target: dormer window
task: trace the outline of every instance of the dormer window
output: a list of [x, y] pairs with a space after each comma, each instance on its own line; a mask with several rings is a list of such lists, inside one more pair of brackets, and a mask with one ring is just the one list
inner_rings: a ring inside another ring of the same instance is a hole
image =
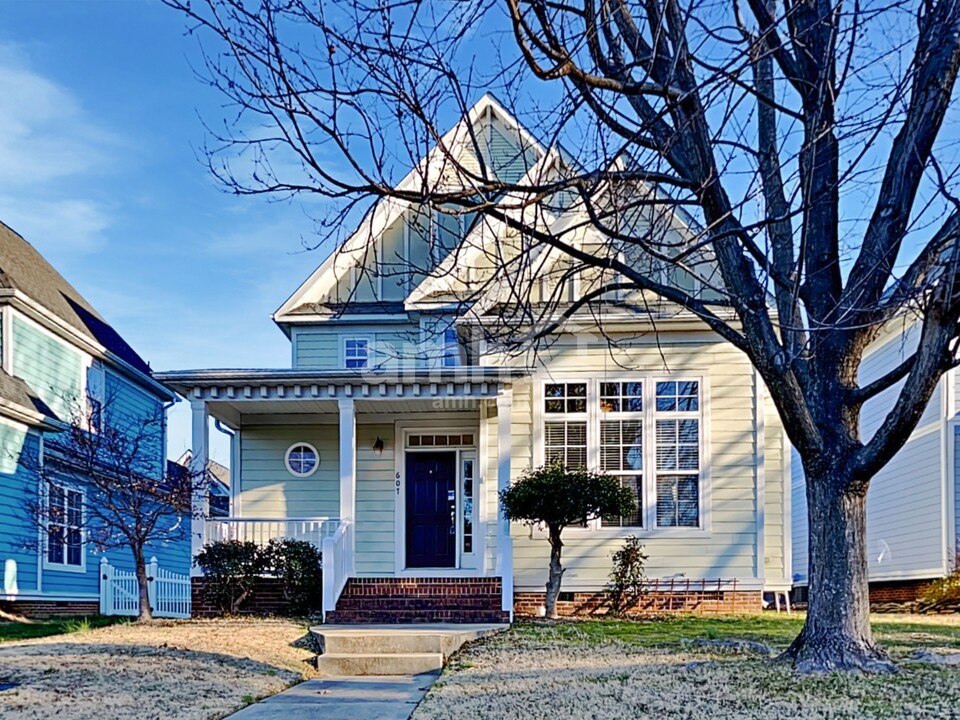
[[371, 345], [369, 338], [348, 337], [343, 340], [343, 366], [347, 369], [361, 369], [369, 367]]

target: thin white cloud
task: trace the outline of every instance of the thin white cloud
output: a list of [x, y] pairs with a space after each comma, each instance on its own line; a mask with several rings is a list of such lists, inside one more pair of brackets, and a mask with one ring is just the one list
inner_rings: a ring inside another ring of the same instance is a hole
[[103, 249], [106, 243], [103, 233], [111, 223], [111, 219], [101, 206], [93, 202], [77, 199], [46, 199], [42, 195], [32, 196], [26, 192], [18, 194], [0, 194], [0, 219], [28, 240], [40, 246], [44, 251], [57, 250], [59, 254], [93, 253]]
[[75, 95], [64, 87], [33, 69], [22, 51], [11, 44], [0, 44], [0, 163], [0, 219], [46, 250], [54, 248], [65, 253], [87, 253], [99, 250], [103, 244], [102, 232], [110, 225], [110, 211], [95, 199], [84, 196], [82, 182], [91, 176], [108, 170], [118, 144], [118, 138], [106, 132], [84, 110]]

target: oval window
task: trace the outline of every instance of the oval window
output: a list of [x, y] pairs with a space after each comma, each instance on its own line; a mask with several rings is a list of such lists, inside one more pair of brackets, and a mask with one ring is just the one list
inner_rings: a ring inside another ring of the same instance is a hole
[[312, 475], [319, 465], [319, 456], [315, 447], [308, 443], [300, 442], [289, 447], [286, 453], [285, 460], [286, 467], [290, 473], [298, 477], [306, 477]]

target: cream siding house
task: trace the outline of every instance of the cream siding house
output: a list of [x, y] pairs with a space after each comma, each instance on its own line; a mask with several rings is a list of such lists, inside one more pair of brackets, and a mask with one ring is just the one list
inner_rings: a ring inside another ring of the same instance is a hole
[[[549, 549], [544, 532], [503, 520], [497, 494], [527, 470], [556, 457], [617, 475], [638, 497], [632, 516], [599, 520], [565, 531], [563, 609], [592, 606], [608, 581], [612, 554], [629, 534], [642, 537], [659, 593], [710, 600], [717, 607], [759, 608], [763, 591], [786, 591], [791, 583], [789, 461], [782, 428], [761, 382], [746, 358], [686, 312], [608, 312], [601, 321], [578, 319], [557, 328], [551, 343], [534, 354], [516, 354], [494, 345], [479, 329], [496, 317], [501, 300], [496, 282], [463, 313], [462, 295], [514, 257], [520, 242], [505, 225], [430, 213], [411, 205], [386, 201], [313, 273], [273, 316], [292, 343], [292, 368], [269, 370], [204, 370], [161, 373], [161, 379], [191, 401], [194, 417], [193, 449], [202, 463], [212, 417], [233, 431], [231, 517], [195, 522], [194, 546], [223, 537], [262, 539], [279, 534], [310, 539], [324, 552], [324, 611], [328, 620], [501, 620], [518, 610], [535, 610], [543, 595]], [[564, 160], [559, 152], [542, 147], [490, 96], [485, 96], [440, 144], [471, 155], [457, 143], [468, 123], [480, 139], [484, 165], [515, 179]], [[535, 294], [567, 293], [572, 299], [598, 280], [593, 275], [564, 276], [563, 259], [546, 252], [534, 259]], [[575, 222], [566, 199], [537, 220], [554, 228]], [[684, 218], [670, 216], [668, 230], [683, 239]], [[584, 231], [578, 243], [600, 242]], [[422, 162], [443, 162], [441, 152]]]
[[[916, 427], [904, 446], [874, 478], [867, 496], [867, 544], [871, 598], [878, 601], [913, 599], [927, 581], [946, 576], [956, 568], [958, 545], [957, 527], [960, 516], [957, 487], [958, 449], [956, 441], [960, 420], [957, 416], [958, 403], [957, 370], [951, 370], [942, 377]], [[861, 383], [869, 383], [902, 363], [914, 350], [920, 334], [920, 324], [904, 318], [890, 325], [866, 353], [861, 369]], [[792, 551], [795, 583], [799, 588], [808, 585], [807, 508], [803, 470], [797, 456], [792, 462], [793, 530]], [[861, 430], [864, 441], [869, 440], [896, 401], [902, 387], [901, 381], [863, 406]]]

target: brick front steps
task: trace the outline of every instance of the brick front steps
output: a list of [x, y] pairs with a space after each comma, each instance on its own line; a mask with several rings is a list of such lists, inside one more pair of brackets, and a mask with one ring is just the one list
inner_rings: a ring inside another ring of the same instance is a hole
[[327, 624], [397, 623], [498, 623], [509, 622], [509, 614], [502, 611], [501, 580], [496, 578], [352, 578], [348, 582], [337, 604], [336, 611], [327, 614]]

